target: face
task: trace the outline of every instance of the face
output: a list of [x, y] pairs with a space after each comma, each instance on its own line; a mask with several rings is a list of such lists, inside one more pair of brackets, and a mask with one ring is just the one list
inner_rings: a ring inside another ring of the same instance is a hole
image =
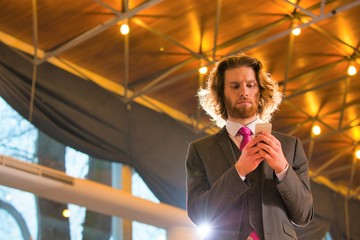
[[259, 102], [260, 94], [259, 87], [256, 78], [254, 70], [249, 67], [243, 66], [232, 69], [226, 70], [224, 74], [224, 86], [225, 104], [228, 114], [228, 119], [234, 121], [238, 121], [243, 122], [247, 120], [255, 120]]

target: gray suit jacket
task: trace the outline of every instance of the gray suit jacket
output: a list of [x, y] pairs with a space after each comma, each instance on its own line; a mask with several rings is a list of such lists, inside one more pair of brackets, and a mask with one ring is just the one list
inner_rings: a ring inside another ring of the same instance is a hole
[[[189, 144], [186, 161], [187, 179], [187, 211], [190, 218], [195, 224], [210, 223], [214, 229], [211, 239], [241, 239], [239, 215], [240, 208], [237, 204], [239, 199], [249, 190], [249, 186], [239, 177], [234, 165], [236, 161], [227, 131], [224, 127], [216, 134], [195, 141]], [[297, 239], [293, 226], [294, 223], [301, 226], [307, 225], [313, 217], [313, 200], [310, 188], [307, 160], [300, 139], [273, 131], [272, 133], [281, 143], [284, 154], [289, 164], [289, 168], [286, 176], [281, 182], [277, 181], [273, 171], [264, 160], [262, 165], [261, 184], [261, 196], [264, 237], [267, 240]]]

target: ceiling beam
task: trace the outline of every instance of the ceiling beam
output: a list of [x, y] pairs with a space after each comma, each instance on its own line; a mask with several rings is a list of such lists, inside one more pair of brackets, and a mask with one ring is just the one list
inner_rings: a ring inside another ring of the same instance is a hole
[[349, 179], [348, 188], [347, 198], [351, 197], [350, 196], [354, 178], [355, 177], [357, 162], [358, 162], [356, 157], [354, 153], [353, 155], [353, 159], [352, 164], [351, 171]]
[[[38, 59], [38, 17], [37, 4], [37, 0], [32, 0], [32, 18], [33, 38], [34, 52], [33, 59], [34, 64]], [[33, 64], [32, 82], [31, 89], [29, 107], [29, 113], [28, 118], [29, 122], [32, 122], [34, 103], [36, 89], [37, 73], [37, 65]]]
[[211, 62], [205, 54], [199, 53], [192, 50], [178, 41], [167, 35], [163, 33], [156, 30], [157, 29], [152, 28], [139, 19], [137, 18], [135, 18], [131, 20], [139, 26], [142, 27], [150, 32], [151, 32], [170, 42], [175, 45], [183, 49], [189, 53], [194, 57], [198, 59], [203, 59], [208, 62]]
[[[154, 79], [148, 84], [139, 91], [136, 92], [131, 96], [126, 99], [125, 98], [126, 102], [128, 102], [132, 101], [136, 98], [140, 96], [160, 88], [164, 85], [159, 85], [159, 83], [165, 79], [167, 77], [174, 72], [178, 70], [182, 67], [186, 65], [195, 60], [194, 58], [190, 58], [186, 60], [177, 64], [161, 75]], [[167, 84], [165, 85], [169, 84], [169, 81], [173, 82], [173, 80], [171, 79], [165, 83]]]
[[[351, 163], [349, 164], [344, 164], [338, 167], [336, 167], [329, 169], [325, 171], [323, 171], [326, 175], [331, 176], [335, 176], [333, 175], [340, 173], [338, 172], [349, 171], [351, 168], [352, 164]], [[343, 195], [346, 196], [346, 193]], [[348, 189], [347, 186], [346, 189]]]
[[[346, 11], [360, 5], [360, 0], [358, 0], [353, 2], [339, 7], [327, 13], [321, 14], [321, 15], [314, 18], [310, 21], [306, 23], [303, 23], [297, 26], [299, 28], [304, 28], [321, 21], [332, 17], [341, 12]], [[271, 36], [246, 47], [235, 51], [234, 52], [240, 52], [247, 51], [256, 47], [269, 43], [273, 41], [281, 38], [291, 33], [292, 29], [288, 29], [286, 30], [278, 33]], [[233, 54], [233, 51], [232, 53], [227, 54], [229, 55]]]
[[[92, 1], [97, 3], [103, 7], [109, 10], [115, 14], [119, 16], [123, 13], [122, 12], [115, 9], [106, 3], [101, 0], [92, 0]], [[122, 1], [124, 5], [125, 4], [124, 1]]]
[[[344, 127], [340, 129], [336, 129], [331, 126], [323, 121], [319, 116], [316, 120], [317, 121], [328, 128], [329, 130], [330, 128], [330, 132], [326, 134], [322, 134], [322, 135], [316, 137], [316, 139], [319, 139], [324, 137], [331, 136], [331, 135], [347, 131], [347, 130], [360, 126], [360, 123], [357, 124], [353, 126], [350, 126]], [[297, 111], [302, 113], [306, 115], [310, 119], [314, 119], [314, 116], [312, 116], [299, 107], [298, 105], [291, 102], [286, 99], [285, 98], [284, 102]], [[309, 138], [305, 139], [302, 141], [304, 144], [309, 142], [310, 140], [311, 142], [311, 135]], [[345, 134], [344, 133], [344, 137], [348, 138], [351, 142], [354, 142], [354, 139]]]
[[[307, 15], [313, 18], [314, 19], [318, 17], [320, 17], [314, 14], [310, 11], [306, 9], [301, 7], [301, 6], [296, 3], [294, 3], [288, 0], [286, 0], [284, 1], [291, 5], [295, 7], [297, 9], [299, 9]], [[320, 12], [320, 16], [322, 15]]]
[[324, 11], [327, 0], [321, 0], [320, 13], [320, 15], [325, 13], [324, 12]]
[[[216, 3], [216, 15], [214, 27], [214, 41], [212, 55], [212, 61], [216, 61], [216, 56], [218, 36], [220, 21], [221, 16], [221, 12], [222, 0], [217, 0]], [[201, 107], [197, 107], [196, 110], [196, 121], [194, 127], [195, 131], [201, 132], [207, 130], [207, 126], [200, 128], [200, 120], [202, 115], [202, 111], [203, 111]], [[202, 88], [204, 83], [205, 77], [203, 74], [199, 74], [198, 87], [198, 89]], [[201, 67], [204, 65], [202, 61], [199, 66]], [[202, 46], [202, 41], [200, 42], [201, 46]]]
[[37, 60], [34, 64], [38, 65], [46, 61], [50, 58], [56, 56], [85, 41], [101, 33], [106, 30], [115, 25], [120, 21], [132, 17], [139, 12], [143, 10], [153, 6], [164, 0], [150, 0], [137, 7], [119, 15], [114, 18], [107, 21], [93, 28], [78, 36], [58, 47], [52, 51], [46, 52], [43, 58]]
[[[135, 18], [131, 21], [146, 29], [158, 35], [176, 45], [184, 49], [190, 53], [193, 57], [193, 58], [188, 59], [189, 62], [193, 61], [197, 59], [203, 59], [205, 60], [209, 63], [204, 65], [206, 66], [212, 64], [215, 60], [214, 58], [212, 62], [208, 59], [206, 54], [201, 53], [197, 53], [195, 52], [183, 45], [179, 42], [164, 34], [148, 26], [139, 19]], [[191, 70], [183, 74], [170, 80], [166, 81], [166, 83], [159, 85], [160, 84], [155, 85], [151, 83], [150, 83], [152, 87], [150, 88], [147, 87], [134, 95], [134, 96], [130, 97], [129, 100], [133, 100], [133, 99], [151, 91], [157, 90], [171, 83], [175, 82], [184, 78], [196, 72], [197, 70]], [[255, 31], [251, 32], [251, 34], [256, 34], [261, 32], [261, 33], [266, 30], [271, 26], [274, 26], [274, 22], [272, 23]], [[220, 49], [226, 47], [229, 43], [228, 41], [227, 43], [223, 44], [219, 47], [218, 45], [218, 49]], [[152, 81], [153, 82], [158, 82], [158, 78]], [[249, 35], [246, 34], [242, 36], [244, 38]], [[275, 24], [277, 24], [282, 21], [275, 22]], [[168, 75], [168, 73], [165, 73], [161, 76], [165, 75]], [[230, 41], [231, 43], [234, 39]], [[215, 50], [216, 46], [214, 46]], [[283, 21], [284, 19], [281, 20]]]
[[295, 135], [297, 131], [301, 130], [302, 127], [309, 122], [313, 121], [313, 118], [309, 116], [308, 115], [308, 119], [304, 121], [302, 121], [296, 125], [296, 127], [289, 132], [287, 133], [290, 135]]
[[[330, 42], [333, 45], [342, 52], [342, 55], [346, 56], [350, 53], [346, 52], [344, 52], [344, 50], [343, 46], [345, 46], [353, 51], [356, 51], [356, 47], [353, 46], [347, 43], [342, 39], [327, 31], [320, 27], [316, 25], [311, 25], [309, 28], [314, 31], [322, 35], [326, 41]], [[340, 42], [340, 46], [339, 44]]]
[[286, 91], [286, 81], [288, 80], [289, 76], [290, 69], [291, 65], [292, 58], [294, 46], [294, 40], [295, 36], [292, 34], [290, 34], [289, 37], [289, 42], [287, 58], [285, 69], [284, 77], [283, 92], [284, 94]]
[[348, 76], [345, 81], [345, 89], [343, 93], [342, 104], [340, 110], [340, 114], [338, 126], [338, 129], [341, 129], [344, 115], [345, 108], [347, 100], [347, 97], [349, 89], [349, 83], [350, 79]]
[[[129, 62], [129, 54], [130, 44], [129, 40], [130, 36], [129, 37], [130, 32], [122, 37], [124, 37], [124, 84], [124, 94], [125, 100], [128, 96], [129, 88], [129, 67], [130, 69]], [[122, 13], [124, 13], [128, 12], [128, 0], [123, 0], [122, 3]], [[125, 19], [125, 24], [129, 25], [128, 24], [128, 19]]]
[[[148, 89], [144, 92], [142, 93], [148, 93], [151, 91], [155, 91], [160, 89], [168, 85], [178, 81], [187, 77], [193, 74], [198, 72], [198, 69], [192, 69], [192, 70], [184, 72], [168, 79], [166, 81], [162, 81], [162, 82], [151, 87], [151, 89]], [[195, 61], [195, 59], [194, 58], [190, 58], [184, 61], [187, 62]], [[142, 94], [138, 94], [139, 97]]]
[[123, 81], [124, 87], [124, 95], [125, 99], [128, 98], [129, 86], [129, 49], [130, 48], [129, 37], [130, 32], [122, 37], [124, 37], [124, 83]]
[[343, 149], [339, 149], [341, 150], [338, 150], [336, 155], [335, 155], [327, 161], [322, 165], [319, 168], [318, 166], [314, 172], [313, 170], [313, 176], [315, 177], [317, 176], [332, 164], [336, 162], [340, 157], [344, 156], [344, 155], [349, 153], [350, 152]]
[[[337, 65], [346, 61], [343, 57], [342, 59], [339, 60], [331, 63], [320, 66], [299, 74], [287, 80], [287, 83], [295, 81], [301, 79], [308, 79], [307, 76], [316, 72], [325, 71], [326, 71], [336, 66]], [[313, 82], [309, 79], [305, 85], [309, 84], [307, 83], [311, 83]], [[284, 82], [280, 82], [279, 84], [280, 86], [285, 83]]]
[[[352, 103], [347, 103], [345, 107], [346, 108], [352, 107], [352, 106], [360, 104], [360, 98], [359, 100], [351, 102]], [[340, 111], [341, 109], [342, 108], [337, 108], [339, 109], [336, 109], [332, 111], [325, 114], [321, 115], [321, 117], [325, 117]], [[352, 122], [356, 119], [354, 119], [350, 122]]]
[[[322, 134], [316, 137], [316, 139], [321, 139], [335, 134], [342, 133], [349, 130], [353, 128], [360, 127], [360, 123], [353, 126], [350, 126], [344, 127], [340, 129], [334, 129], [330, 127], [326, 124], [320, 119], [317, 120], [320, 122], [326, 125], [331, 129], [329, 133], [325, 134]], [[352, 142], [354, 142], [354, 139], [344, 134], [344, 137], [349, 139]], [[308, 139], [301, 140], [304, 144], [308, 142], [310, 140]]]
[[349, 77], [345, 75], [340, 77], [326, 82], [315, 86], [307, 89], [302, 89], [299, 91], [294, 92], [286, 97], [286, 99], [290, 99], [309, 92], [321, 89], [333, 84], [336, 83], [346, 80]]
[[214, 42], [212, 54], [212, 59], [214, 62], [216, 58], [217, 44], [218, 36], [220, 21], [221, 16], [221, 12], [222, 0], [217, 0], [216, 14], [214, 30]]
[[[179, 42], [164, 34], [148, 26], [143, 22], [139, 19], [135, 18], [131, 21], [146, 29], [147, 30], [152, 32], [169, 41], [175, 45], [180, 47], [180, 48], [184, 49], [191, 54], [194, 58], [195, 59], [188, 59], [188, 61], [192, 61], [196, 59], [203, 59], [207, 61], [209, 63], [205, 66], [212, 64], [215, 60], [214, 58], [212, 62], [208, 59], [206, 54], [201, 53], [197, 53], [188, 48]], [[154, 86], [150, 89], [143, 90], [138, 94], [137, 92], [136, 97], [140, 96], [146, 92], [153, 91], [161, 88], [164, 86], [169, 84], [169, 82], [173, 83], [186, 77], [192, 74], [197, 71], [191, 70], [186, 73], [182, 74], [180, 77], [176, 77], [170, 81], [167, 81], [166, 84], [158, 85]], [[251, 34], [256, 34], [262, 32], [275, 25], [272, 23], [255, 31], [251, 32]], [[230, 44], [228, 42], [224, 44], [223, 44], [219, 47], [218, 45], [218, 49], [220, 49], [225, 47]], [[241, 37], [244, 38], [248, 36], [247, 34], [246, 34]], [[281, 19], [283, 20], [275, 23], [276, 24], [283, 21], [285, 19]], [[212, 50], [213, 52], [216, 47], [215, 45]], [[134, 97], [131, 97], [130, 100], [134, 99]], [[234, 40], [234, 39], [230, 41], [231, 42], [235, 41]], [[237, 41], [239, 40], [238, 38]]]
[[[226, 48], [240, 42], [241, 41], [245, 39], [259, 35], [266, 32], [268, 30], [272, 29], [277, 26], [280, 25], [285, 22], [289, 21], [289, 16], [285, 15], [282, 18], [276, 21], [272, 22], [271, 23], [246, 33], [242, 35], [229, 40], [230, 41], [225, 42], [217, 47], [218, 50]], [[232, 55], [232, 54], [245, 51], [244, 49], [250, 49], [250, 47], [245, 47], [245, 48], [233, 50], [229, 53], [225, 55]], [[258, 44], [260, 45], [258, 46], [262, 45], [264, 44]]]

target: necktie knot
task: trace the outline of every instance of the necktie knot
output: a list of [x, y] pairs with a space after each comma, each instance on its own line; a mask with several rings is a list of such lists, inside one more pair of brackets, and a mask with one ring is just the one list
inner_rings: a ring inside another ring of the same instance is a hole
[[238, 132], [239, 132], [239, 135], [240, 133], [243, 137], [247, 136], [251, 136], [251, 132], [252, 133], [250, 129], [244, 126], [240, 128]]
[[240, 145], [240, 150], [242, 150], [245, 146], [251, 139], [251, 137], [252, 131], [248, 128], [244, 126], [239, 129], [238, 133], [243, 136], [243, 138]]

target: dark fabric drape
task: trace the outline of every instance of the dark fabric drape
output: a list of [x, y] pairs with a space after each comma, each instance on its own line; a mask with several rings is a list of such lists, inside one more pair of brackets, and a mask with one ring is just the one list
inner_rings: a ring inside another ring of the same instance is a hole
[[[160, 201], [185, 209], [185, 167], [184, 163], [188, 142], [202, 136], [202, 134], [196, 134], [188, 128], [166, 115], [149, 109], [136, 103], [126, 106], [120, 97], [102, 88], [90, 81], [83, 80], [48, 63], [38, 65], [37, 74], [36, 90], [32, 123], [42, 131], [60, 142], [97, 158], [132, 165]], [[24, 117], [28, 119], [33, 67], [30, 62], [5, 45], [0, 43], [0, 96]]]
[[360, 230], [359, 226], [360, 214], [360, 201], [356, 199], [348, 199], [348, 216], [349, 224], [348, 228], [349, 234], [348, 238], [346, 237], [347, 233], [346, 221], [347, 215], [345, 211], [345, 204], [346, 198], [340, 194], [316, 182], [312, 181], [311, 184], [312, 192], [314, 200], [314, 205], [315, 215], [311, 224], [303, 228], [296, 228], [300, 240], [322, 240], [326, 232], [329, 232], [333, 240], [360, 240]]
[[[36, 91], [34, 104], [33, 123], [39, 129], [55, 139], [69, 146], [100, 159], [128, 164], [134, 167], [152, 191], [161, 201], [185, 209], [185, 157], [188, 143], [193, 140], [205, 135], [196, 134], [187, 127], [165, 115], [134, 103], [128, 108], [120, 97], [107, 91], [90, 81], [83, 80], [48, 63], [44, 63], [38, 67]], [[0, 96], [24, 117], [28, 119], [31, 88], [32, 64], [19, 55], [15, 51], [0, 43]], [[320, 240], [329, 230], [334, 239], [345, 239], [346, 232], [344, 204], [344, 198], [339, 194], [322, 185], [312, 182], [315, 210], [315, 219], [308, 227], [296, 229], [300, 239]], [[357, 225], [360, 220], [360, 201], [352, 198], [348, 203], [349, 209], [350, 239], [360, 239], [360, 229]]]

